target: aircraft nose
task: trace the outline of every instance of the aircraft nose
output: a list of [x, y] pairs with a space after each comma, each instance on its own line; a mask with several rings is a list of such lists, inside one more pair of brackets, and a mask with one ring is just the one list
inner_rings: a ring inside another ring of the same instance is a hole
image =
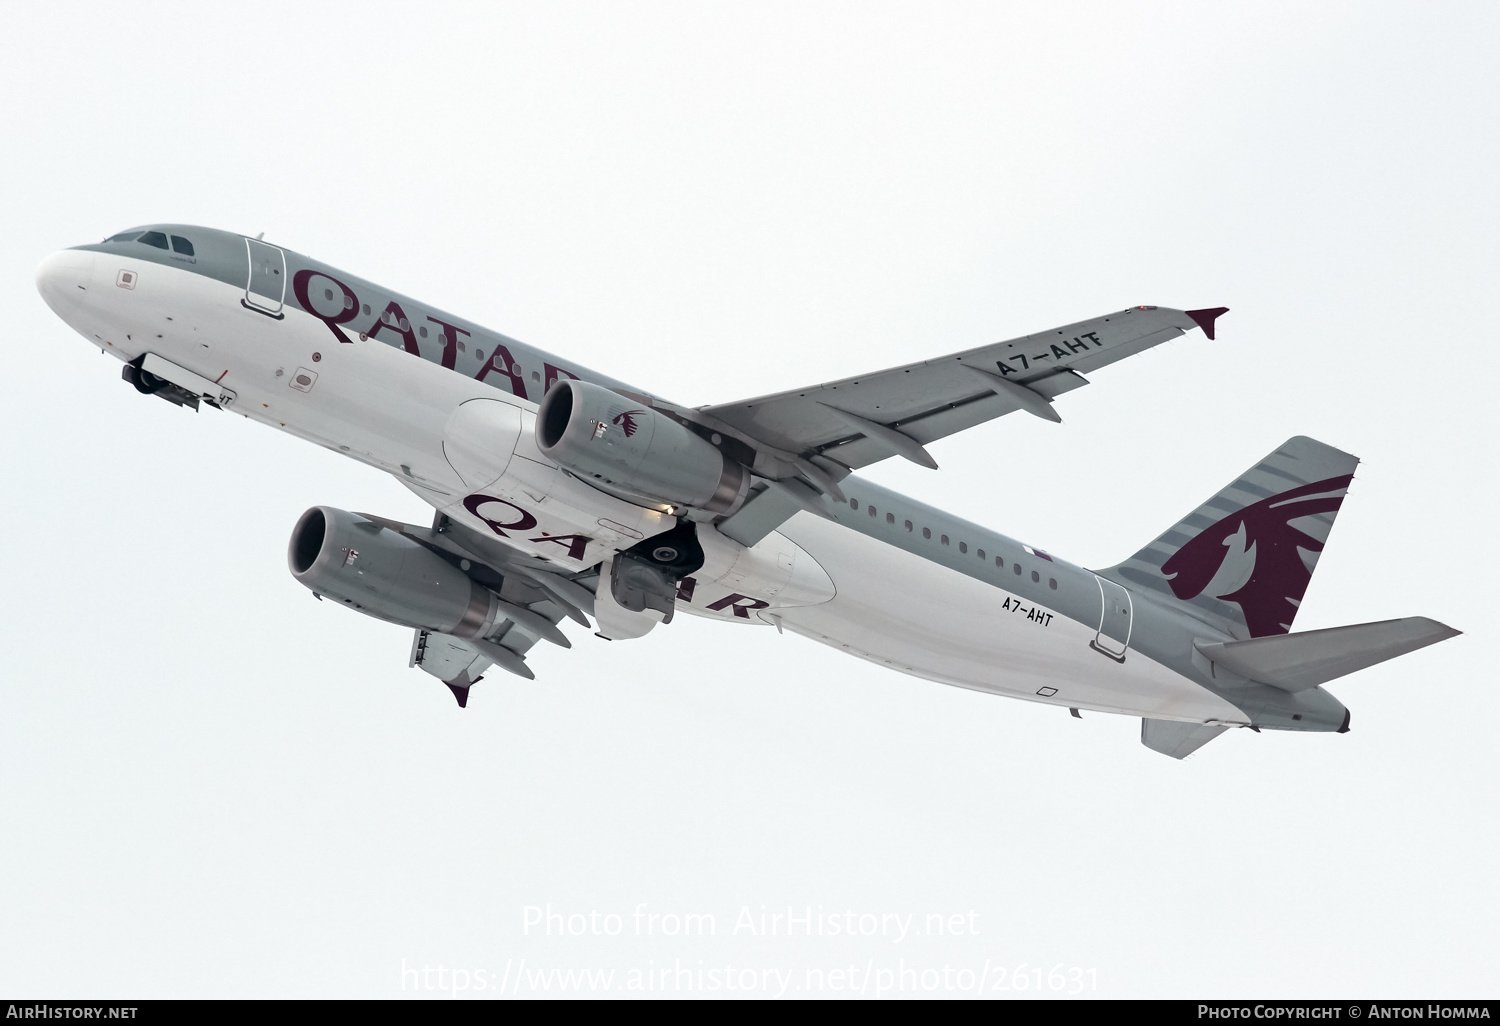
[[88, 291], [93, 287], [92, 276], [95, 254], [88, 251], [69, 249], [51, 254], [43, 260], [37, 271], [36, 282], [39, 293], [51, 308], [60, 315], [78, 307], [86, 299]]

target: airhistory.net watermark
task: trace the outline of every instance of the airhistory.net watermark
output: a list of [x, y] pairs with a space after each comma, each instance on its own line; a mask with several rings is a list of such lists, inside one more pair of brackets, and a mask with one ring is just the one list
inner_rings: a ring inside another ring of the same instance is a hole
[[8, 1004], [5, 1019], [135, 1019], [139, 1006], [91, 1006], [63, 1005], [44, 1003]]
[[679, 958], [658, 964], [654, 959], [630, 968], [588, 968], [539, 964], [524, 958], [507, 959], [502, 969], [448, 967], [442, 964], [401, 964], [401, 991], [454, 997], [520, 997], [545, 994], [712, 995], [779, 997], [830, 994], [878, 998], [943, 993], [977, 996], [1076, 996], [1097, 991], [1097, 970], [1075, 966], [1005, 966], [990, 960], [967, 966], [910, 963], [903, 959], [812, 967], [787, 965], [755, 966], [699, 959], [686, 964]]
[[558, 910], [548, 905], [527, 905], [522, 908], [522, 935], [533, 937], [618, 937], [752, 937], [775, 938], [808, 937], [880, 937], [899, 944], [911, 937], [976, 937], [981, 935], [978, 911], [939, 913], [862, 912], [850, 909], [829, 910], [822, 906], [741, 906], [737, 912], [727, 916], [709, 912], [658, 911], [641, 902], [627, 913]]

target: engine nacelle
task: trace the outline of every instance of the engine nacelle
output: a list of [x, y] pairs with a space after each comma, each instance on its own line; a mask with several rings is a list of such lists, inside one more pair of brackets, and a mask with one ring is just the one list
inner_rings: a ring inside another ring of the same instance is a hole
[[382, 620], [468, 639], [485, 637], [500, 617], [497, 597], [440, 556], [400, 533], [345, 511], [329, 507], [314, 507], [303, 514], [293, 530], [288, 549], [288, 564], [293, 576], [310, 590]]
[[669, 417], [599, 385], [576, 380], [559, 380], [540, 403], [536, 423], [536, 441], [542, 454], [585, 480], [596, 481], [656, 502], [693, 507], [716, 513], [731, 513], [743, 503], [751, 482], [749, 470], [727, 457], [710, 442]]

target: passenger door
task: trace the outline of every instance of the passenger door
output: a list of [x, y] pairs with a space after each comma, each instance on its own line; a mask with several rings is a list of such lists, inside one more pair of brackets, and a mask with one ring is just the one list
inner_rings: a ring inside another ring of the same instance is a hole
[[286, 265], [283, 252], [278, 248], [257, 240], [246, 239], [248, 270], [245, 298], [242, 302], [247, 307], [280, 318], [282, 313], [286, 288]]
[[1133, 609], [1130, 594], [1124, 587], [1095, 575], [1101, 594], [1101, 616], [1095, 639], [1090, 644], [1091, 648], [1119, 662], [1124, 662], [1131, 634]]

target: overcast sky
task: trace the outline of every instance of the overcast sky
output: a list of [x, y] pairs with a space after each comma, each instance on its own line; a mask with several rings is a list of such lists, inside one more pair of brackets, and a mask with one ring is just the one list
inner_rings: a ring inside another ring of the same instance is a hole
[[[3, 4], [0, 303], [10, 321], [0, 402], [9, 486], [1, 490], [0, 993], [41, 997], [344, 996], [488, 996], [552, 970], [614, 972], [613, 993], [669, 970], [668, 995], [709, 987], [830, 996], [887, 980], [904, 995], [1069, 993], [1121, 997], [1494, 996], [1497, 982], [1495, 582], [1497, 111], [1500, 8], [1486, 4], [765, 4]], [[574, 650], [537, 649], [534, 684], [490, 675], [461, 712], [441, 684], [406, 665], [410, 633], [315, 600], [286, 572], [285, 542], [300, 512], [319, 503], [426, 523], [422, 502], [375, 471], [246, 421], [147, 400], [43, 305], [32, 277], [47, 253], [154, 220], [256, 234], [685, 404], [718, 403], [941, 354], [1138, 304], [1230, 308], [1213, 343], [1197, 332], [1102, 372], [1058, 402], [1063, 425], [1010, 416], [932, 445], [942, 470], [877, 465], [874, 479], [1090, 567], [1120, 561], [1291, 435], [1307, 433], [1364, 459], [1300, 612], [1298, 629], [1428, 614], [1466, 635], [1331, 685], [1354, 714], [1349, 735], [1231, 732], [1180, 764], [1141, 747], [1138, 721], [1016, 702], [911, 679], [792, 636], [679, 618], [642, 640], [607, 644], [572, 626]], [[612, 936], [545, 934], [549, 907]], [[714, 936], [660, 935], [686, 914], [712, 918]], [[760, 933], [790, 906], [812, 923]]]

